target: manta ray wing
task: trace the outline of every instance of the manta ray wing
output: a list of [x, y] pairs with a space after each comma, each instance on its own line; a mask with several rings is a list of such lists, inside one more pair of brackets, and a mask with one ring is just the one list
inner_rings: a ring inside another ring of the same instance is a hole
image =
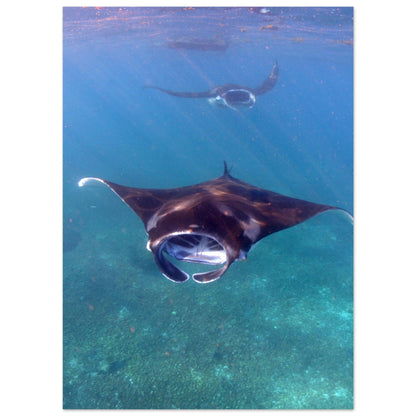
[[257, 96], [263, 94], [273, 89], [276, 84], [278, 80], [278, 66], [277, 61], [276, 61], [273, 66], [271, 71], [267, 78], [265, 79], [261, 85], [251, 91]]
[[159, 86], [147, 85], [146, 85], [142, 87], [145, 88], [150, 88], [159, 90], [167, 94], [178, 97], [189, 98], [207, 98], [215, 96], [215, 92], [211, 91], [196, 92], [184, 92], [174, 91], [158, 87]]

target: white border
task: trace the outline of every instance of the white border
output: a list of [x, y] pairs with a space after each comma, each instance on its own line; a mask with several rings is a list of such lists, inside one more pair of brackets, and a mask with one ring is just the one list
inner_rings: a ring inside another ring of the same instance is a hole
[[[1, 168], [3, 201], [1, 213], [2, 265], [1, 315], [2, 321], [2, 395], [1, 408], [4, 414], [31, 414], [38, 411], [45, 415], [56, 415], [62, 407], [61, 278], [60, 232], [62, 207], [61, 200], [62, 65], [62, 6], [94, 5], [98, 2], [33, 1], [7, 2], [2, 7], [2, 98], [3, 102]], [[355, 236], [355, 413], [366, 415], [378, 412], [405, 415], [414, 413], [415, 342], [414, 338], [415, 234], [415, 149], [414, 17], [409, 2], [400, 0], [393, 2], [338, 2], [336, 6], [355, 6]], [[135, 2], [124, 0], [122, 6], [152, 6], [152, 1]], [[199, 2], [195, 5], [237, 5], [217, 1]], [[298, 6], [317, 6], [316, 2], [301, 1]], [[318, 6], [334, 6], [333, 2], [320, 1]], [[111, 6], [116, 2], [101, 1], [99, 6]], [[313, 414], [330, 414], [334, 411], [314, 411]], [[238, 5], [253, 5], [254, 2], [241, 1]], [[261, 5], [270, 6], [273, 2], [267, 1]], [[174, 5], [162, 2], [156, 5]], [[291, 416], [301, 412], [290, 411]]]

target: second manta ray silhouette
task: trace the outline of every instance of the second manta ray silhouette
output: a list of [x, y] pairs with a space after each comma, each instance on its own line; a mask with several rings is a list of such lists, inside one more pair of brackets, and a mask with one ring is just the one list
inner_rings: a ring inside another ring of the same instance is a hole
[[146, 248], [153, 253], [155, 261], [164, 276], [175, 282], [183, 282], [189, 279], [189, 275], [180, 269], [169, 260], [175, 260], [223, 267], [202, 273], [193, 274], [192, 278], [199, 283], [210, 283], [223, 275], [234, 261], [245, 259], [252, 245], [268, 235], [296, 225], [318, 214], [328, 210], [342, 210], [352, 219], [351, 215], [344, 209], [332, 206], [319, 204], [289, 197], [253, 186], [231, 176], [224, 161], [224, 172], [221, 177], [195, 185], [169, 189], [147, 189], [122, 186], [100, 178], [84, 178], [79, 181], [79, 187], [91, 181], [98, 181], [105, 184], [113, 190], [142, 220], [149, 238]]
[[269, 75], [258, 88], [251, 88], [235, 84], [227, 84], [215, 87], [208, 91], [200, 92], [178, 92], [150, 85], [145, 85], [144, 88], [153, 88], [174, 96], [188, 98], [207, 98], [212, 103], [218, 104], [219, 106], [228, 107], [235, 109], [239, 107], [247, 107], [252, 108], [256, 101], [256, 97], [269, 91], [274, 87], [278, 79], [278, 66], [276, 61]]

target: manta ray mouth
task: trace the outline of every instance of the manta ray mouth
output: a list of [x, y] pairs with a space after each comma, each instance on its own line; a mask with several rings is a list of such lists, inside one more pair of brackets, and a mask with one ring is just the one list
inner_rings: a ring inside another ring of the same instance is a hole
[[225, 264], [227, 257], [224, 249], [215, 239], [210, 236], [198, 234], [181, 234], [170, 237], [164, 242], [163, 249], [166, 253], [180, 261], [216, 265]]
[[167, 278], [176, 282], [182, 282], [189, 279], [189, 275], [175, 265], [172, 261], [180, 261], [188, 263], [194, 263], [212, 266], [216, 266], [225, 265], [217, 269], [202, 273], [194, 273], [191, 278], [200, 283], [206, 283], [217, 279], [228, 269], [228, 259], [226, 250], [214, 237], [205, 234], [191, 233], [176, 233], [167, 237], [160, 245], [155, 255], [156, 260], [158, 264]]
[[252, 108], [256, 100], [254, 94], [247, 90], [243, 89], [231, 89], [222, 94], [222, 98], [228, 106], [235, 107], [242, 106]]

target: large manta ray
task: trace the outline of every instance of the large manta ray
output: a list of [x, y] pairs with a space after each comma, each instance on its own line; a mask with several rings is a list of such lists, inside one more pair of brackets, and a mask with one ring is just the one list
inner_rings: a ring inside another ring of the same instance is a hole
[[256, 97], [269, 91], [274, 87], [278, 79], [278, 67], [277, 62], [275, 62], [269, 75], [263, 82], [261, 85], [256, 88], [251, 88], [235, 84], [227, 84], [215, 87], [208, 91], [200, 92], [178, 92], [150, 85], [145, 85], [144, 88], [153, 88], [174, 96], [188, 98], [208, 98], [210, 102], [223, 106], [235, 109], [239, 107], [253, 107], [256, 101]]
[[212, 282], [222, 276], [234, 261], [245, 259], [252, 245], [268, 235], [296, 225], [324, 211], [338, 209], [345, 211], [351, 219], [351, 214], [341, 208], [319, 204], [289, 197], [253, 186], [231, 176], [224, 161], [224, 172], [221, 177], [195, 185], [169, 189], [145, 189], [122, 186], [100, 178], [85, 177], [78, 182], [80, 187], [91, 181], [98, 181], [105, 184], [113, 190], [142, 220], [149, 238], [147, 245], [164, 276], [175, 282], [183, 282], [189, 279], [189, 275], [173, 264], [170, 260], [174, 260], [222, 267], [202, 273], [193, 274], [192, 278], [197, 282], [204, 283]]

